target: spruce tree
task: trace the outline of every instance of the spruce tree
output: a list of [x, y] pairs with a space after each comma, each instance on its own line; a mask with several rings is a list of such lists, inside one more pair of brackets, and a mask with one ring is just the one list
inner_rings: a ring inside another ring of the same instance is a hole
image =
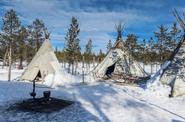
[[168, 57], [170, 55], [166, 54], [168, 53], [168, 49], [167, 51], [168, 47], [169, 37], [168, 28], [164, 27], [166, 26], [160, 25], [159, 27], [159, 31], [158, 32], [154, 32], [155, 36], [157, 39], [158, 50], [160, 55], [160, 61], [161, 63], [165, 61]]
[[74, 17], [72, 17], [70, 27], [68, 30], [67, 34], [65, 40], [66, 38], [66, 44], [65, 48], [66, 58], [68, 62], [69, 66], [69, 68], [68, 72], [70, 72], [70, 67], [72, 64], [72, 74], [74, 74], [74, 64], [76, 60], [77, 62], [80, 56], [78, 56], [82, 53], [80, 51], [80, 47], [79, 43], [80, 41], [78, 37], [80, 31], [78, 22], [76, 18]]
[[112, 43], [110, 39], [107, 45], [107, 54], [109, 52], [112, 47]]

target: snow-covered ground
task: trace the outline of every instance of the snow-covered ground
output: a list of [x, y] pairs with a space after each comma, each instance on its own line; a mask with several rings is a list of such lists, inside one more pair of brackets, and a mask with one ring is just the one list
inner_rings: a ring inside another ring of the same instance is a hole
[[[1, 69], [3, 68], [0, 68], [0, 80], [5, 81], [9, 80], [8, 79], [8, 69], [6, 66], [5, 68]], [[25, 71], [23, 70], [12, 69], [11, 72], [11, 80], [17, 79], [16, 78], [21, 76], [21, 74]]]
[[[11, 105], [18, 101], [29, 98], [29, 94], [32, 89], [32, 84], [28, 82], [6, 81], [7, 75], [7, 70], [0, 69], [0, 120], [4, 122], [9, 121], [59, 121], [71, 122], [75, 121], [106, 122], [145, 122], [171, 122], [185, 121], [185, 96], [173, 98], [168, 98], [165, 94], [161, 94], [161, 92], [166, 91], [161, 89], [160, 95], [157, 91], [146, 90], [142, 88], [133, 86], [124, 86], [116, 85], [111, 83], [97, 82], [93, 82], [91, 76], [86, 76], [85, 79], [86, 84], [81, 84], [81, 76], [72, 76], [64, 71], [63, 70], [64, 74], [63, 74], [65, 82], [69, 81], [69, 83], [65, 85], [58, 85], [58, 87], [52, 88], [48, 88], [41, 85], [37, 85], [36, 90], [38, 96], [42, 96], [42, 91], [50, 89], [53, 97], [61, 98], [76, 101], [73, 105], [62, 110], [56, 112], [50, 113], [35, 113], [16, 111], [13, 109], [8, 109], [10, 105]], [[23, 71], [17, 70], [13, 70], [12, 75], [13, 79], [21, 75]], [[90, 77], [92, 83], [88, 83]]]

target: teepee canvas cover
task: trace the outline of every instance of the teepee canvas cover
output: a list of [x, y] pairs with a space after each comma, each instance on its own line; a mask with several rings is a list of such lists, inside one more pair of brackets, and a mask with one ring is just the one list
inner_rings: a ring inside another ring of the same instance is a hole
[[172, 89], [171, 94], [173, 96], [185, 95], [185, 37], [183, 37], [183, 38], [179, 43], [177, 47], [174, 51], [169, 61], [170, 62], [168, 66], [163, 71], [161, 75], [160, 81], [165, 84], [166, 84], [170, 85]]
[[22, 79], [31, 81], [35, 79], [38, 75], [40, 78], [44, 78], [46, 75], [55, 73], [59, 72], [59, 63], [50, 44], [48, 39], [44, 41], [44, 42], [32, 60], [23, 74], [21, 78]]
[[93, 72], [96, 77], [104, 77], [106, 73], [108, 68], [113, 65], [116, 64], [114, 69], [114, 73], [125, 74], [130, 76], [139, 77], [145, 77], [149, 75], [142, 69], [140, 65], [135, 62], [132, 58], [132, 57], [129, 53], [124, 46], [122, 39], [119, 39], [115, 44], [113, 48], [109, 51], [107, 55], [101, 63], [95, 68]]
[[184, 35], [181, 40], [177, 46], [177, 47], [172, 54], [169, 60], [168, 61], [169, 63], [166, 68], [161, 70], [162, 72], [160, 76], [159, 82], [160, 80], [162, 83], [170, 85], [172, 89], [171, 90], [171, 96], [176, 96], [185, 95], [185, 24], [178, 14], [176, 10], [175, 9], [173, 13], [182, 29], [183, 29], [184, 33]]

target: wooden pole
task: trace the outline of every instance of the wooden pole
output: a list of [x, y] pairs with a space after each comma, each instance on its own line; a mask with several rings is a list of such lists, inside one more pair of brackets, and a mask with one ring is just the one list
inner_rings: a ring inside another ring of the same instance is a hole
[[35, 98], [35, 80], [33, 80], [33, 95], [34, 93], [33, 98], [34, 100]]

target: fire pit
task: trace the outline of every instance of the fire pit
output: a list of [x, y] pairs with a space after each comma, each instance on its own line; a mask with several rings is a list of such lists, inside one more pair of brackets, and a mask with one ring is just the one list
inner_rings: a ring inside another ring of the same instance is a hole
[[40, 112], [51, 112], [60, 110], [72, 104], [73, 102], [71, 101], [60, 99], [52, 97], [51, 96], [51, 91], [44, 91], [43, 93], [43, 97], [39, 98], [36, 98], [35, 85], [35, 81], [36, 83], [37, 77], [34, 81], [33, 79], [33, 89], [31, 93], [30, 92], [30, 96], [33, 98], [25, 100], [21, 102], [15, 104], [14, 107], [15, 108], [23, 111]]
[[71, 101], [60, 99], [49, 97], [49, 99], [47, 99], [44, 97], [41, 98], [29, 99], [22, 101], [24, 102], [17, 103], [15, 104], [16, 108], [17, 108], [22, 111], [39, 112], [51, 112], [60, 110], [71, 105], [72, 104], [74, 103]]

